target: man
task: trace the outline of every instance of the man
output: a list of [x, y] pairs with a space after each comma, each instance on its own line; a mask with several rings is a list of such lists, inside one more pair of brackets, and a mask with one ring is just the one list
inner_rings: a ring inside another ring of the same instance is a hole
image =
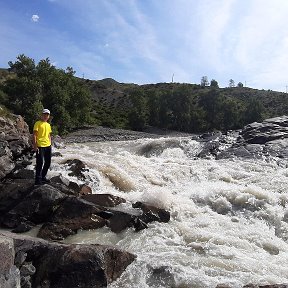
[[51, 182], [46, 178], [46, 176], [51, 163], [51, 132], [52, 132], [50, 124], [47, 122], [50, 116], [50, 112], [48, 109], [44, 109], [41, 116], [41, 120], [37, 121], [34, 125], [33, 132], [33, 147], [36, 154], [36, 170], [35, 185], [39, 185]]

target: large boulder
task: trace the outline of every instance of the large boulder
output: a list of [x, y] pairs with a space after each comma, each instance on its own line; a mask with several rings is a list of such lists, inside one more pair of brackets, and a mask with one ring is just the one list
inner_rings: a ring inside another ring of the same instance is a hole
[[22, 162], [30, 157], [31, 149], [31, 135], [29, 132], [29, 127], [21, 116], [11, 114], [9, 117], [0, 117], [0, 179], [4, 178], [8, 174], [14, 169], [18, 161]]
[[260, 123], [255, 122], [245, 126], [241, 134], [241, 135], [246, 143], [255, 144], [264, 144], [272, 140], [288, 138], [288, 116], [282, 116], [278, 117], [267, 119]]
[[20, 288], [20, 272], [14, 264], [15, 255], [13, 238], [8, 237], [4, 236], [0, 234], [0, 253], [1, 257], [0, 266], [0, 287], [3, 288], [12, 288], [10, 287]]
[[98, 207], [93, 204], [82, 199], [76, 197], [70, 196], [63, 201], [59, 204], [57, 209], [49, 221], [43, 225], [39, 231], [38, 236], [39, 237], [50, 240], [62, 240], [68, 236], [76, 233], [80, 229], [86, 230], [89, 229], [95, 229], [103, 227], [106, 223], [106, 219], [103, 218], [97, 215], [103, 211], [103, 207]]
[[[94, 245], [78, 245], [72, 244], [70, 245], [50, 242], [37, 238], [26, 236], [13, 234], [8, 232], [3, 232], [5, 237], [13, 240], [16, 257], [21, 260], [17, 262], [21, 275], [21, 282], [26, 281], [31, 287], [67, 288], [65, 287], [78, 288], [107, 287], [107, 285], [117, 279], [130, 264], [135, 260], [136, 256], [132, 254], [110, 246]], [[14, 255], [8, 251], [4, 253], [9, 259], [8, 268], [14, 265], [13, 261]], [[8, 287], [21, 287], [19, 286], [5, 286]]]
[[[51, 186], [47, 185], [43, 186], [33, 186], [32, 190], [25, 198], [6, 213], [1, 217], [1, 224], [9, 228], [13, 228], [17, 229], [19, 225], [23, 226], [30, 228], [34, 225], [30, 223], [39, 224], [45, 222], [49, 220], [52, 214], [61, 201], [62, 201], [68, 196]], [[27, 226], [27, 222], [30, 224]]]

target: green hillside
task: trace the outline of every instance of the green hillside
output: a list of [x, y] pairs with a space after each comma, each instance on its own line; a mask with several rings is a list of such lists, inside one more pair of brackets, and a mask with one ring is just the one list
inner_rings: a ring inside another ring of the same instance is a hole
[[93, 124], [111, 127], [138, 130], [144, 130], [148, 127], [152, 127], [194, 133], [218, 130], [238, 129], [249, 123], [267, 118], [288, 114], [288, 94], [269, 90], [259, 90], [241, 86], [226, 88], [219, 88], [216, 79], [209, 87], [208, 82], [204, 85], [183, 83], [163, 83], [139, 85], [131, 83], [120, 83], [110, 78], [99, 80], [80, 79], [74, 76], [75, 72], [70, 66], [66, 70], [58, 69], [51, 64], [48, 58], [42, 60], [37, 63], [32, 59], [20, 54], [15, 62], [9, 62], [10, 69], [0, 69], [0, 105], [5, 106], [12, 112], [23, 115], [30, 126], [37, 118], [43, 106], [52, 109], [54, 130], [64, 133], [88, 124]]

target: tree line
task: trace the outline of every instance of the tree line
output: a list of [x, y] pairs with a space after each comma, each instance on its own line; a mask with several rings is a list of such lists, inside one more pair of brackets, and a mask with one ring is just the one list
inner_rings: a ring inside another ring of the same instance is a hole
[[0, 85], [0, 104], [2, 104], [14, 113], [24, 116], [26, 122], [31, 128], [34, 122], [38, 119], [44, 106], [52, 111], [52, 125], [55, 133], [64, 133], [74, 128], [79, 127], [85, 123], [91, 122], [91, 112], [92, 106], [91, 93], [84, 83], [74, 76], [75, 72], [70, 66], [65, 70], [56, 68], [48, 58], [41, 60], [36, 64], [33, 59], [21, 54], [17, 58], [15, 62], [9, 61], [9, 72], [15, 74], [15, 77], [10, 77]]
[[[260, 121], [268, 117], [288, 114], [288, 98], [286, 94], [269, 91], [261, 91], [254, 89], [246, 88], [239, 82], [237, 87], [231, 78], [228, 88], [218, 88], [218, 82], [213, 78], [208, 86], [207, 77], [202, 77], [200, 84], [163, 83], [142, 85], [118, 83], [112, 79], [111, 84], [102, 84], [105, 82], [81, 79], [76, 77], [72, 67], [67, 67], [66, 70], [56, 68], [48, 58], [41, 60], [37, 63], [32, 59], [22, 54], [17, 57], [15, 62], [9, 61], [9, 72], [4, 81], [0, 79], [0, 104], [5, 106], [13, 113], [22, 115], [31, 128], [39, 116], [43, 107], [50, 109], [53, 117], [52, 122], [54, 133], [62, 134], [81, 127], [86, 124], [93, 124], [116, 128], [132, 129], [141, 131], [150, 126], [165, 129], [194, 133], [216, 130], [222, 130], [238, 129], [251, 122]], [[109, 103], [109, 95], [116, 95], [120, 90], [119, 97], [115, 97]]]
[[172, 89], [163, 90], [155, 88], [145, 89], [141, 86], [132, 88], [128, 93], [133, 106], [129, 111], [128, 116], [130, 128], [137, 130], [143, 130], [146, 126], [150, 126], [193, 133], [215, 130], [222, 130], [238, 129], [249, 123], [256, 121], [262, 121], [265, 114], [265, 109], [261, 102], [253, 97], [243, 100], [231, 96], [228, 89], [222, 89], [213, 86], [208, 88], [204, 88], [198, 85], [186, 84], [175, 85], [171, 84]]

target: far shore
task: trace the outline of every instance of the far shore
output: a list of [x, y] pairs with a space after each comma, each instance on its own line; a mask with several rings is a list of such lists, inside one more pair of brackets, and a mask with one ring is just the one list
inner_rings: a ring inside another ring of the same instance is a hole
[[184, 137], [195, 136], [195, 134], [192, 134], [181, 132], [165, 130], [154, 128], [149, 128], [145, 130], [145, 132], [121, 129], [116, 129], [99, 126], [93, 126], [89, 127], [85, 127], [72, 132], [62, 138], [67, 143], [79, 143], [92, 142], [115, 141], [123, 141], [140, 139], [145, 138], [173, 137]]

